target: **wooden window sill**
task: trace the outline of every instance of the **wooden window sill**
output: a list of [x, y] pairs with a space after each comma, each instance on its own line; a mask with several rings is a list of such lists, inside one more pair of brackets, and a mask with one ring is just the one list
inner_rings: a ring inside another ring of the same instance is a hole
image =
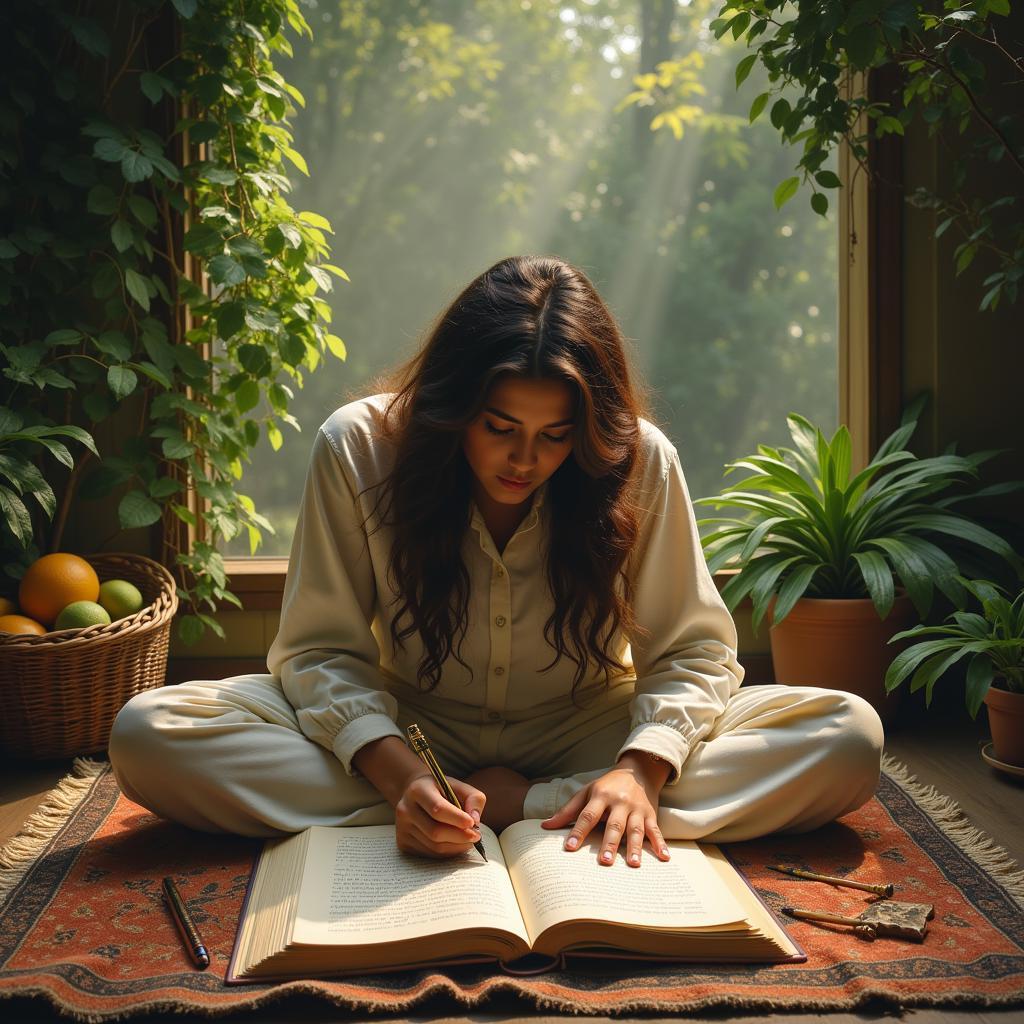
[[[225, 570], [229, 578], [228, 589], [239, 597], [245, 611], [280, 611], [285, 580], [289, 559], [281, 557], [253, 557], [249, 558], [224, 558]], [[737, 570], [723, 570], [713, 575], [719, 591]], [[221, 601], [217, 611], [226, 611], [234, 609], [234, 605]]]

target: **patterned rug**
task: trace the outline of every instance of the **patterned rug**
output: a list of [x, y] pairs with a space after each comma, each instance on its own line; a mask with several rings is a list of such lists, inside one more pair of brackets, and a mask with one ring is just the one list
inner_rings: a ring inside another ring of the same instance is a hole
[[[806, 963], [765, 966], [620, 964], [576, 967], [533, 977], [509, 977], [487, 966], [371, 975], [343, 980], [226, 987], [224, 977], [257, 840], [203, 835], [161, 821], [120, 795], [106, 763], [81, 759], [17, 836], [0, 851], [0, 1014], [5, 998], [34, 995], [73, 1019], [100, 1022], [149, 1011], [212, 1016], [313, 997], [342, 1009], [380, 1015], [407, 1011], [428, 1000], [450, 1013], [480, 1009], [497, 995], [521, 1009], [578, 1014], [692, 1013], [717, 1008], [748, 1012], [954, 1007], [969, 1009], [1024, 1006], [1024, 873], [997, 846], [971, 826], [950, 800], [916, 783], [898, 763], [887, 760], [877, 796], [861, 809], [811, 834], [733, 844], [727, 848], [737, 864], [773, 909], [789, 904], [854, 916], [873, 899], [867, 893], [784, 877], [765, 868], [772, 863], [796, 864], [822, 873], [895, 883], [895, 899], [934, 903], [935, 914], [923, 945], [882, 938], [869, 944], [837, 926], [792, 921], [789, 931], [809, 956]], [[212, 966], [204, 973], [191, 968], [161, 898], [160, 880], [173, 873], [212, 955]]]

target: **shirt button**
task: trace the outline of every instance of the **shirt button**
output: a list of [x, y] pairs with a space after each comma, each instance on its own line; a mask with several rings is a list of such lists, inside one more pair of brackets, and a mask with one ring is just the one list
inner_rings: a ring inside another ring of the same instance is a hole
[[504, 667], [498, 665], [494, 670], [494, 674], [497, 676], [502, 676], [505, 671]]
[[504, 569], [498, 565], [495, 570], [495, 576], [500, 578], [504, 576]]
[[489, 720], [495, 721], [501, 718], [500, 712], [496, 711], [490, 711], [487, 716]]
[[495, 618], [495, 624], [499, 627], [505, 626], [506, 622], [506, 617], [500, 615]]

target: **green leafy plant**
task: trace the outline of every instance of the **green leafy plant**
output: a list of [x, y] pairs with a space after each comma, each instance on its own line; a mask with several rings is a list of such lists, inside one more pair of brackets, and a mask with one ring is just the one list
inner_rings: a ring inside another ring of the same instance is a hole
[[996, 685], [1014, 693], [1024, 693], [1024, 589], [1011, 598], [1005, 589], [988, 580], [969, 580], [961, 577], [959, 581], [981, 605], [981, 612], [960, 610], [954, 612], [941, 624], [932, 626], [920, 625], [897, 634], [889, 641], [914, 640], [926, 635], [935, 638], [917, 642], [896, 656], [886, 673], [885, 688], [889, 693], [909, 677], [911, 692], [925, 688], [926, 705], [930, 705], [934, 686], [950, 669], [965, 657], [971, 656], [966, 672], [965, 701], [970, 714], [975, 717], [991, 685]]
[[[840, 178], [824, 165], [831, 151], [844, 141], [863, 172], [872, 174], [867, 165], [869, 139], [903, 134], [915, 119], [951, 154], [949, 181], [941, 194], [921, 187], [906, 197], [911, 204], [936, 211], [936, 238], [951, 229], [960, 236], [953, 253], [958, 276], [980, 255], [992, 271], [984, 279], [980, 310], [995, 310], [1002, 299], [1015, 304], [1024, 272], [1024, 222], [1017, 190], [992, 198], [980, 199], [976, 186], [999, 165], [1006, 165], [1019, 184], [1024, 173], [1024, 126], [998, 77], [1003, 74], [1016, 81], [1024, 58], [1020, 42], [1004, 20], [1011, 12], [1011, 0], [946, 0], [941, 4], [903, 0], [854, 0], [844, 3], [808, 3], [801, 0], [726, 0], [709, 26], [719, 40], [745, 43], [748, 50], [735, 67], [736, 88], [741, 88], [757, 64], [767, 72], [768, 84], [750, 103], [749, 122], [765, 113], [785, 143], [803, 145], [795, 174], [779, 182], [774, 194], [776, 209], [795, 197], [802, 183], [811, 187], [810, 206], [822, 216], [829, 210], [829, 191], [841, 187]], [[652, 108], [651, 130], [675, 126], [684, 64], [680, 59], [659, 62], [656, 73], [635, 77], [628, 101]], [[899, 71], [898, 88], [887, 98], [859, 94], [853, 87], [853, 76], [889, 65]]]
[[[249, 451], [264, 434], [275, 449], [282, 446], [281, 424], [300, 427], [288, 410], [294, 391], [327, 354], [344, 360], [344, 343], [329, 331], [330, 308], [321, 296], [344, 271], [328, 263], [330, 225], [320, 214], [290, 208], [288, 168], [308, 173], [302, 156], [292, 148], [288, 119], [304, 98], [275, 70], [274, 57], [293, 53], [286, 32], [310, 33], [296, 0], [131, 0], [83, 7], [68, 0], [44, 0], [4, 8], [0, 28], [14, 42], [0, 91], [0, 201], [9, 213], [0, 244], [0, 504], [0, 549], [8, 593], [36, 556], [59, 547], [72, 503], [119, 495], [117, 524], [99, 548], [123, 531], [163, 524], [163, 560], [175, 573], [185, 614], [179, 620], [179, 637], [191, 644], [208, 628], [225, 635], [211, 612], [223, 601], [240, 606], [228, 583], [217, 544], [247, 530], [252, 554], [271, 525], [238, 486]], [[115, 412], [133, 425], [100, 449], [93, 433]], [[77, 458], [54, 435], [70, 437], [85, 447]], [[198, 529], [193, 541], [182, 545], [180, 521]], [[189, 488], [199, 495], [198, 507], [184, 499]]]
[[804, 417], [792, 413], [787, 420], [795, 448], [758, 447], [758, 453], [728, 464], [725, 475], [740, 470], [754, 474], [719, 495], [698, 499], [694, 503], [743, 510], [745, 517], [716, 517], [697, 520], [700, 526], [714, 528], [701, 538], [711, 572], [735, 563], [739, 570], [721, 592], [731, 611], [749, 594], [753, 604], [753, 626], [756, 631], [771, 604], [774, 624], [783, 621], [800, 597], [839, 598], [869, 597], [883, 620], [894, 604], [896, 584], [902, 585], [922, 618], [930, 611], [936, 585], [958, 608], [966, 601], [957, 562], [945, 549], [964, 542], [989, 551], [1019, 567], [1021, 561], [1004, 539], [955, 510], [962, 501], [1019, 490], [1020, 482], [1003, 483], [964, 493], [950, 493], [975, 479], [979, 465], [998, 454], [995, 450], [963, 456], [950, 452], [923, 460], [905, 448], [916, 427], [926, 396], [922, 396], [905, 411], [901, 426], [885, 440], [865, 469], [851, 476], [851, 441], [846, 427], [841, 425], [830, 441]]

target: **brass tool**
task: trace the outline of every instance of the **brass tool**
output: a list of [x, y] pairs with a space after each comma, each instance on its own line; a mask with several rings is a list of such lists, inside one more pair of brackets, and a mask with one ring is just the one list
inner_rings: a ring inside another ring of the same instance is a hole
[[789, 907], [783, 907], [782, 912], [792, 917], [805, 920], [830, 923], [851, 926], [854, 934], [865, 941], [874, 941], [877, 936], [876, 928], [870, 924], [866, 924], [859, 918], [805, 910]]
[[839, 886], [870, 892], [878, 896], [891, 897], [895, 891], [892, 883], [877, 884], [861, 882], [841, 877], [818, 874], [798, 868], [774, 865], [766, 865], [769, 869], [793, 876], [809, 880], [824, 882]]
[[[888, 937], [920, 942], [924, 940], [927, 929], [927, 921], [934, 917], [934, 909], [932, 905], [883, 900], [873, 904], [855, 917], [849, 917], [789, 907], [783, 908], [783, 912], [791, 916], [807, 920], [837, 923], [870, 928], [879, 937]], [[861, 937], [866, 937], [862, 932]]]

